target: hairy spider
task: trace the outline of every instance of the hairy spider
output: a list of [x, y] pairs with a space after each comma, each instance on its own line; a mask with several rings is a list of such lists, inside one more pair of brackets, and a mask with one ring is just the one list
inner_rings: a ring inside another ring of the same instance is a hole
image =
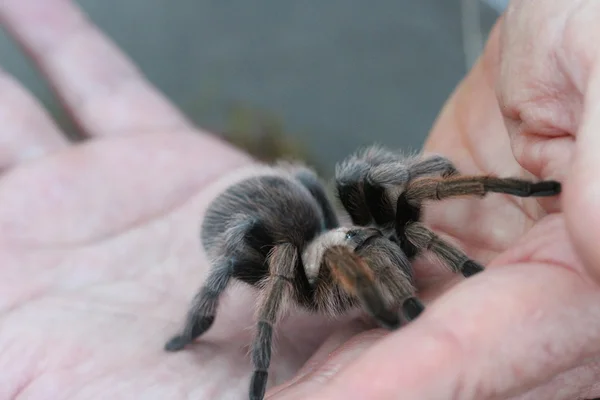
[[225, 189], [209, 206], [202, 225], [201, 240], [212, 265], [207, 279], [190, 304], [185, 323], [180, 332], [165, 344], [166, 351], [178, 351], [207, 331], [214, 322], [220, 297], [233, 277], [259, 289], [260, 297], [257, 310], [257, 327], [251, 352], [254, 369], [249, 391], [249, 399], [262, 399], [265, 393], [270, 362], [273, 327], [291, 302], [310, 311], [333, 316], [339, 315], [353, 308], [361, 306], [383, 326], [393, 330], [400, 326], [400, 315], [395, 310], [402, 309], [404, 318], [409, 321], [417, 317], [424, 307], [415, 296], [412, 268], [408, 259], [397, 244], [391, 241], [378, 229], [370, 227], [341, 227], [336, 213], [319, 179], [311, 169], [299, 164], [282, 163], [272, 166], [265, 166]]
[[437, 201], [452, 197], [465, 196], [484, 196], [490, 192], [502, 193], [520, 197], [540, 197], [558, 195], [561, 191], [561, 183], [552, 180], [535, 182], [519, 179], [479, 175], [471, 176], [460, 175], [454, 165], [446, 158], [436, 155], [428, 157], [408, 156], [391, 151], [379, 145], [373, 145], [356, 153], [336, 165], [335, 177], [338, 198], [356, 226], [375, 226], [382, 230], [390, 239], [398, 242], [405, 255], [412, 260], [425, 250], [429, 250], [454, 272], [468, 277], [483, 270], [483, 266], [468, 257], [461, 251], [439, 237], [421, 222], [421, 211], [424, 201], [431, 200]]

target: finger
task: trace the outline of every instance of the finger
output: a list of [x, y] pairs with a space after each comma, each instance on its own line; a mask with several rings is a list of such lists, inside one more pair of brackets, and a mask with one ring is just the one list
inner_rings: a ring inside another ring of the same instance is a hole
[[600, 163], [600, 67], [599, 64], [590, 77], [587, 94], [585, 102], [583, 119], [577, 137], [575, 153], [572, 164], [569, 179], [566, 183], [564, 197], [564, 208], [569, 229], [572, 235], [576, 246], [589, 272], [600, 282], [600, 235], [600, 181], [599, 177]]
[[[403, 329], [388, 336], [373, 346], [332, 379], [325, 389], [312, 398], [343, 399], [351, 394], [356, 398], [396, 398], [400, 389], [404, 399], [460, 398], [465, 400], [505, 398], [528, 390], [547, 381], [557, 374], [574, 367], [600, 351], [600, 311], [597, 306], [600, 296], [598, 289], [571, 269], [572, 265], [564, 255], [574, 252], [564, 252], [567, 241], [553, 244], [561, 250], [555, 252], [547, 247], [537, 253], [531, 262], [490, 269], [485, 273], [464, 281], [440, 301], [430, 306], [427, 313]], [[534, 233], [541, 235], [546, 226]], [[546, 262], [534, 260], [545, 258]]]
[[63, 136], [58, 128], [40, 104], [17, 82], [10, 76], [0, 69], [0, 124], [1, 128], [0, 133], [0, 171], [20, 162], [42, 156], [68, 146], [68, 140]]
[[538, 176], [557, 178], [564, 182], [562, 205], [573, 241], [589, 272], [600, 282], [600, 249], [597, 244], [600, 238], [598, 208], [600, 204], [600, 183], [597, 178], [600, 162], [598, 155], [600, 148], [600, 118], [598, 114], [600, 107], [600, 57], [596, 44], [600, 34], [596, 21], [600, 13], [600, 5], [596, 2], [570, 2], [574, 5], [567, 8], [567, 2], [557, 1], [546, 1], [542, 10], [533, 2], [522, 1], [511, 2], [502, 39], [504, 45], [501, 52], [502, 64], [499, 85], [499, 98], [506, 116], [515, 156], [523, 167]]
[[354, 332], [348, 331], [336, 334], [329, 338], [318, 351], [307, 363], [307, 367], [303, 368], [295, 378], [285, 384], [275, 388], [267, 393], [267, 399], [278, 400], [290, 400], [310, 398], [315, 391], [323, 386], [345, 366], [390, 332], [380, 329], [376, 329], [350, 336]]
[[389, 332], [383, 329], [377, 329], [377, 325], [365, 318], [359, 318], [352, 321], [347, 325], [333, 332], [303, 366], [297, 373], [295, 378], [287, 383], [292, 383], [319, 369], [322, 364], [336, 353], [342, 352], [353, 346], [350, 342], [354, 344], [368, 340], [378, 338]]
[[64, 103], [77, 124], [89, 135], [115, 135], [127, 132], [189, 129], [187, 120], [153, 87], [146, 81], [140, 72], [124, 54], [101, 32], [87, 18], [70, 0], [6, 0], [0, 3], [0, 17], [3, 25], [32, 59], [49, 81], [59, 97]]
[[510, 398], [510, 400], [537, 400], [541, 399], [548, 400], [568, 400], [575, 399], [590, 400], [597, 399], [600, 394], [600, 384], [598, 384], [600, 377], [600, 359], [595, 359], [587, 364], [570, 370], [556, 376], [546, 383], [531, 390], [526, 393]]

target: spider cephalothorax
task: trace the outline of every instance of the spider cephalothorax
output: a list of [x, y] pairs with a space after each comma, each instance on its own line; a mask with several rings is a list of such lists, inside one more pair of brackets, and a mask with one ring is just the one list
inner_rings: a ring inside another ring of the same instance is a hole
[[300, 165], [287, 163], [259, 169], [224, 190], [210, 205], [203, 220], [201, 237], [203, 245], [212, 265], [208, 277], [190, 305], [185, 324], [179, 333], [168, 341], [164, 348], [169, 351], [180, 350], [210, 328], [216, 317], [219, 299], [232, 277], [258, 288], [260, 295], [257, 310], [257, 328], [252, 350], [252, 358], [255, 369], [250, 389], [250, 399], [262, 399], [266, 388], [271, 354], [272, 328], [290, 301], [311, 311], [331, 315], [340, 315], [353, 308], [361, 306], [386, 328], [395, 329], [401, 324], [397, 308], [402, 308], [407, 321], [415, 318], [424, 308], [415, 295], [411, 265], [399, 246], [390, 240], [378, 229], [366, 227], [340, 227], [336, 213], [325, 193], [323, 186], [312, 170]]
[[349, 157], [337, 165], [335, 177], [338, 197], [354, 223], [360, 226], [377, 226], [392, 240], [397, 240], [407, 258], [412, 259], [425, 250], [429, 250], [455, 272], [459, 272], [467, 277], [483, 270], [483, 266], [466, 256], [463, 252], [439, 237], [421, 222], [421, 210], [424, 201], [439, 201], [450, 197], [467, 196], [484, 196], [490, 192], [502, 193], [520, 197], [540, 197], [558, 195], [561, 191], [561, 183], [552, 180], [535, 182], [519, 179], [479, 175], [471, 176], [460, 175], [455, 167], [448, 159], [437, 155], [426, 157], [408, 156], [388, 150], [380, 146], [371, 146]]

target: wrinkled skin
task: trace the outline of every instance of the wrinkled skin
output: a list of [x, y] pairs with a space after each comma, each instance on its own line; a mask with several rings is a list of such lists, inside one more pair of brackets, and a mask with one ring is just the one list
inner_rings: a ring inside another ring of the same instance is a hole
[[[253, 292], [242, 286], [235, 287], [223, 301], [215, 326], [192, 349], [172, 355], [161, 350], [166, 339], [179, 328], [188, 303], [209, 268], [199, 247], [198, 228], [205, 207], [215, 194], [206, 188], [232, 170], [253, 163], [246, 155], [197, 130], [141, 77], [129, 61], [66, 0], [6, 0], [0, 3], [1, 21], [42, 70], [88, 140], [76, 146], [66, 140], [31, 96], [5, 73], [0, 76], [1, 141], [0, 168], [0, 398], [170, 399], [189, 398], [245, 399], [251, 367], [247, 352], [251, 337]], [[362, 321], [332, 321], [296, 314], [282, 321], [271, 371], [271, 399], [342, 399], [351, 398], [456, 399], [567, 399], [600, 397], [598, 354], [600, 350], [600, 276], [598, 172], [600, 84], [596, 53], [600, 7], [592, 1], [546, 0], [543, 6], [516, 0], [489, 40], [485, 55], [450, 97], [428, 139], [425, 150], [448, 155], [463, 173], [492, 173], [564, 180], [564, 195], [540, 202], [493, 195], [484, 200], [460, 199], [433, 205], [426, 216], [432, 227], [459, 243], [471, 256], [490, 265], [485, 273], [463, 281], [422, 262], [417, 267], [429, 308], [417, 321], [394, 333], [366, 329]]]

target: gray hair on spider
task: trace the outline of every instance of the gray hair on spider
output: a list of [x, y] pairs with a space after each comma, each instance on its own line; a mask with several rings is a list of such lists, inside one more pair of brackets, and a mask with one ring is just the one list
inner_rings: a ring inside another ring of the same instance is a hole
[[183, 328], [165, 344], [166, 351], [180, 351], [209, 329], [215, 320], [220, 297], [233, 278], [258, 289], [257, 327], [251, 352], [254, 369], [249, 391], [249, 399], [264, 399], [271, 356], [273, 327], [292, 302], [312, 312], [338, 316], [360, 306], [385, 328], [396, 329], [401, 325], [401, 315], [405, 321], [415, 320], [425, 308], [417, 297], [412, 262], [423, 251], [429, 250], [454, 272], [470, 276], [485, 268], [438, 236], [420, 221], [422, 203], [427, 200], [438, 200], [458, 196], [483, 196], [490, 191], [518, 196], [548, 196], [560, 193], [560, 183], [553, 181], [531, 182], [524, 180], [483, 176], [461, 176], [451, 162], [442, 156], [421, 157], [393, 152], [381, 146], [371, 146], [338, 163], [335, 177], [338, 199], [353, 223], [349, 226], [341, 226], [339, 212], [327, 196], [322, 182], [313, 170], [301, 163], [281, 162], [260, 168], [225, 188], [209, 206], [202, 223], [201, 240], [212, 267], [206, 280], [191, 302]]

